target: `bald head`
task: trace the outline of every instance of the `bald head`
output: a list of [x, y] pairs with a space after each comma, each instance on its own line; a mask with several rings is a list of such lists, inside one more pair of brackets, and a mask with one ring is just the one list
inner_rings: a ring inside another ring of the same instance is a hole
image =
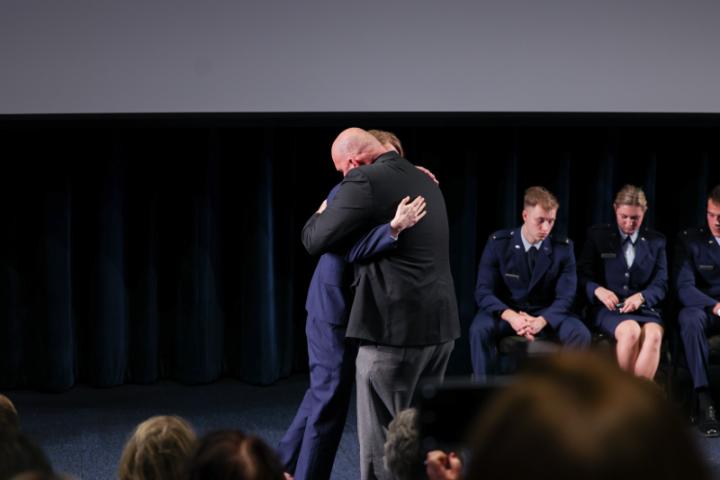
[[346, 175], [353, 168], [363, 165], [371, 164], [375, 159], [387, 150], [375, 137], [366, 131], [359, 128], [348, 128], [339, 134], [332, 146], [331, 153], [336, 169]]

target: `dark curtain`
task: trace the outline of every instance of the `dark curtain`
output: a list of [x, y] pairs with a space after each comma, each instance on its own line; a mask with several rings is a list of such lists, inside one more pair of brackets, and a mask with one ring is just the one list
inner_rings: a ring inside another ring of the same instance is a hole
[[490, 232], [519, 225], [524, 188], [539, 184], [552, 190], [561, 202], [555, 232], [572, 237], [579, 251], [589, 224], [613, 221], [611, 205], [614, 194], [625, 182], [643, 186], [651, 203], [645, 223], [667, 234], [670, 245], [679, 229], [705, 223], [705, 193], [720, 180], [717, 118], [689, 121], [672, 117], [662, 119], [593, 118], [580, 122], [564, 117], [496, 118], [368, 115], [360, 116], [234, 117], [40, 117], [0, 119], [3, 159], [0, 209], [4, 231], [0, 243], [0, 388], [66, 389], [79, 382], [105, 387], [125, 383], [150, 383], [164, 377], [187, 383], [207, 383], [227, 375], [252, 383], [267, 384], [306, 367], [304, 297], [316, 259], [306, 254], [299, 241], [302, 226], [340, 177], [330, 159], [329, 146], [340, 129], [353, 124], [395, 131], [404, 143], [408, 159], [435, 172], [446, 198], [451, 230], [451, 258], [464, 335], [456, 344], [450, 373], [470, 372], [466, 332], [475, 312], [473, 295], [478, 259]]

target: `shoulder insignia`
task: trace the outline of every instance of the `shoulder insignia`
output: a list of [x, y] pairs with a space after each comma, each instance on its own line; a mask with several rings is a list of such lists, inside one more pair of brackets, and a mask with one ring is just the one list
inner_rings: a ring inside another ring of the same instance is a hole
[[695, 236], [704, 235], [705, 233], [705, 228], [703, 227], [699, 227], [695, 228], [690, 228], [686, 229], [681, 232], [681, 235], [685, 237], [691, 237]]
[[507, 239], [512, 237], [512, 230], [505, 229], [503, 230], [499, 230], [495, 232], [490, 235], [490, 240], [494, 240]]
[[562, 244], [568, 244], [572, 241], [565, 235], [551, 235], [551, 240], [553, 243]]
[[664, 234], [658, 231], [652, 229], [646, 228], [640, 232], [640, 236], [649, 239], [657, 238], [661, 239], [665, 239], [666, 238]]

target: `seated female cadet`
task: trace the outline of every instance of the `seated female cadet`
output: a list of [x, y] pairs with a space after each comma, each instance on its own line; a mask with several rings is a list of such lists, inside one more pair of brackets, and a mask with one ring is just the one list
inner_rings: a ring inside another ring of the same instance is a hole
[[617, 194], [613, 205], [617, 224], [606, 224], [590, 227], [584, 247], [577, 263], [579, 283], [590, 303], [588, 317], [598, 329], [616, 339], [616, 355], [621, 368], [642, 377], [653, 379], [658, 367], [663, 333], [663, 323], [657, 306], [666, 296], [668, 280], [665, 237], [661, 234], [646, 228], [640, 229], [647, 207], [647, 200], [641, 188], [627, 184]]

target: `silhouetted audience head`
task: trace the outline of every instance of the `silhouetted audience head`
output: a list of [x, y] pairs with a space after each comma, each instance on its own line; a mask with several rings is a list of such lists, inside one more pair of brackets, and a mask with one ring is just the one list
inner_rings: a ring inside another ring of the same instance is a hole
[[196, 446], [197, 440], [194, 431], [186, 421], [176, 416], [154, 416], [144, 421], [138, 425], [124, 447], [119, 466], [119, 480], [156, 480], [180, 478], [185, 471], [188, 461]]
[[21, 474], [25, 473], [29, 474], [34, 473], [52, 476], [53, 472], [49, 460], [39, 446], [38, 446], [23, 434], [18, 431], [0, 431], [0, 480], [12, 479]]
[[384, 448], [385, 458], [385, 466], [394, 478], [398, 480], [417, 480], [425, 477], [424, 458], [421, 453], [418, 422], [418, 413], [416, 409], [407, 409], [398, 413], [390, 423]]
[[480, 415], [470, 448], [472, 453], [466, 479], [519, 479], [590, 480], [611, 479], [618, 480], [709, 479], [708, 471], [688, 429], [675, 410], [662, 396], [657, 385], [622, 372], [612, 363], [589, 354], [565, 353], [548, 359], [524, 374], [497, 396]]
[[15, 431], [20, 431], [20, 426], [19, 417], [16, 409], [12, 401], [7, 396], [0, 394], [0, 432]]
[[283, 467], [276, 453], [260, 438], [248, 435], [236, 430], [225, 430], [211, 433], [202, 438], [191, 460], [187, 479], [192, 480], [284, 480], [284, 475]]

